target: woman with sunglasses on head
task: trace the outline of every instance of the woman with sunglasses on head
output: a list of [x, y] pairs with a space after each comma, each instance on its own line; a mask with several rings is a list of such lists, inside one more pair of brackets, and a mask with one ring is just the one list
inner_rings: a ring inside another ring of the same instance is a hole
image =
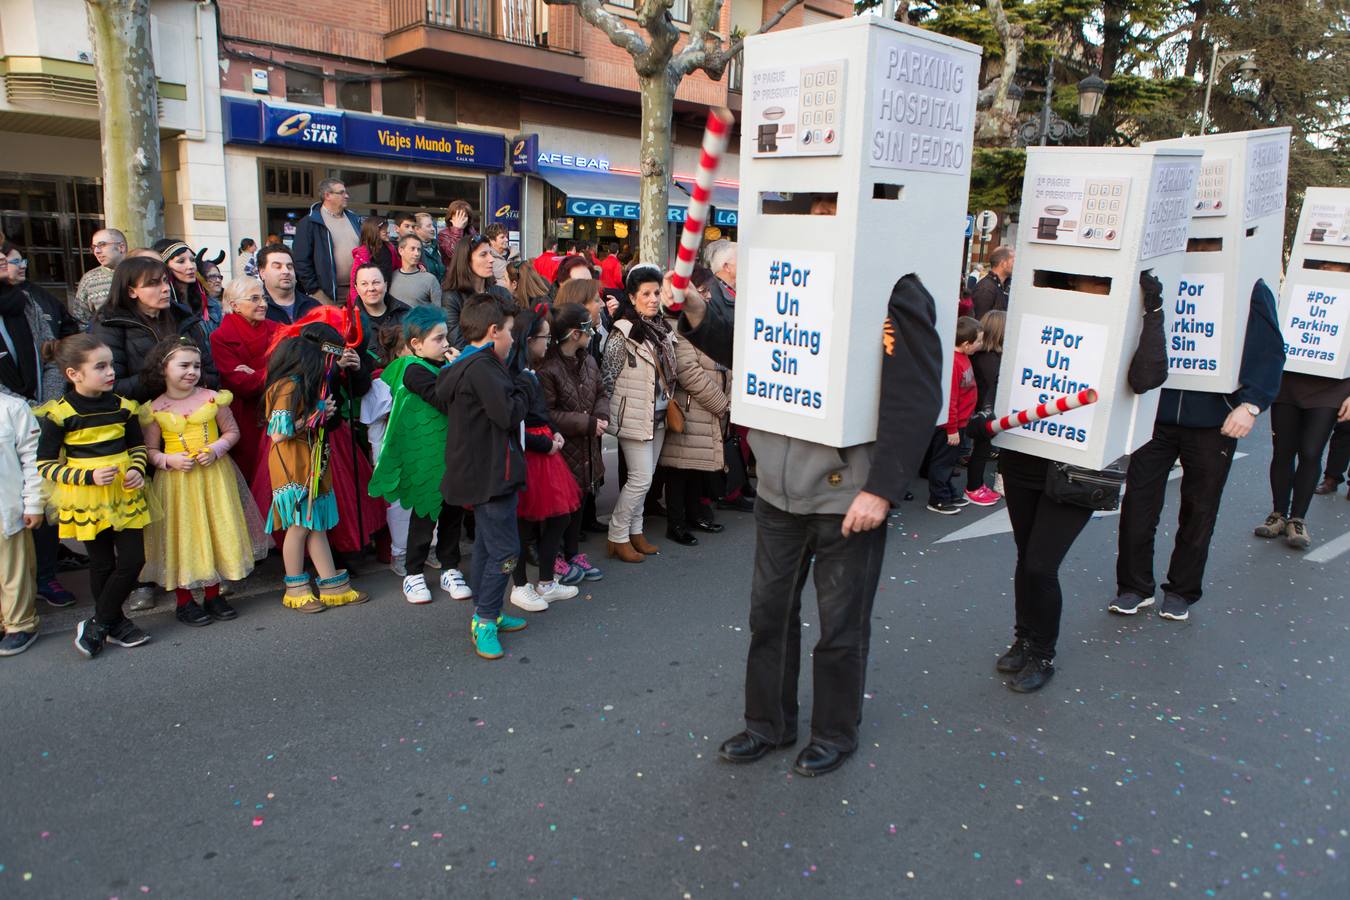
[[582, 505], [570, 518], [563, 536], [562, 554], [555, 562], [555, 572], [563, 585], [572, 585], [581, 580], [599, 580], [604, 576], [580, 550], [579, 544], [585, 510], [589, 509], [594, 516], [595, 497], [603, 483], [605, 474], [601, 440], [610, 419], [610, 401], [596, 360], [589, 350], [596, 330], [584, 305], [573, 303], [555, 309], [552, 316], [553, 341], [537, 371], [550, 417], [554, 426], [566, 441], [561, 452], [582, 494]]
[[508, 290], [496, 284], [493, 272], [494, 255], [488, 238], [480, 234], [457, 241], [442, 286], [442, 303], [446, 311], [451, 346], [462, 350], [466, 345], [459, 326], [460, 312], [465, 301], [475, 293], [489, 293], [501, 300], [510, 309], [518, 305]]
[[[155, 242], [153, 248], [169, 271], [172, 300], [175, 304], [191, 312], [203, 322], [206, 336], [218, 328], [223, 317], [223, 311], [219, 300], [212, 297], [207, 288], [204, 277], [199, 273], [199, 261], [188, 246], [180, 240], [166, 238]], [[139, 370], [140, 359], [136, 364]]]

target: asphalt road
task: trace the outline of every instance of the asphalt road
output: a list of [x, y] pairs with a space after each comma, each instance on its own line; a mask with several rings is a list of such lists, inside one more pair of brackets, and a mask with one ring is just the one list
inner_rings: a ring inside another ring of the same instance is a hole
[[895, 516], [876, 614], [862, 747], [844, 769], [815, 781], [792, 776], [788, 751], [743, 768], [717, 761], [717, 743], [738, 730], [753, 525], [748, 515], [723, 514], [729, 530], [694, 549], [673, 548], [639, 566], [608, 566], [606, 579], [506, 637], [507, 658], [487, 663], [469, 651], [466, 607], [444, 598], [418, 609], [403, 602], [390, 573], [362, 578], [374, 601], [309, 617], [284, 610], [272, 593], [239, 601], [240, 620], [189, 630], [161, 611], [142, 619], [154, 642], [84, 662], [71, 647], [73, 614], [50, 615], [33, 650], [0, 663], [5, 698], [0, 757], [0, 895], [7, 898], [523, 896], [554, 897], [1350, 897], [1347, 690], [1350, 503], [1341, 496], [1316, 498], [1310, 521], [1319, 557], [1251, 537], [1267, 508], [1268, 434], [1247, 439], [1233, 472], [1211, 558], [1209, 591], [1187, 623], [1109, 616], [1116, 518], [1091, 522], [1065, 566], [1066, 606], [1056, 680], [1030, 697], [1009, 693], [992, 664], [1010, 639], [1012, 543], [999, 510], [942, 518], [911, 502]]

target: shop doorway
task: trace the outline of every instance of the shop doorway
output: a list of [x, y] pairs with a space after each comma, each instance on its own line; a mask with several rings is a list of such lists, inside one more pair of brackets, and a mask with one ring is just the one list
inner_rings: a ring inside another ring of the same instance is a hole
[[90, 249], [93, 234], [104, 226], [101, 184], [100, 179], [0, 172], [0, 229], [8, 240], [18, 246], [28, 264], [28, 281], [37, 284], [63, 300], [69, 297], [85, 272], [97, 265]]

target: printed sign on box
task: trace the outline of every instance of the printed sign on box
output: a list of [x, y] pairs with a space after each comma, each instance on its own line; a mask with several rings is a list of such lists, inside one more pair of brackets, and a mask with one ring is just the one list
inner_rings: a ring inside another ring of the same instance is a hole
[[1341, 361], [1342, 332], [1350, 321], [1350, 289], [1294, 284], [1290, 296], [1290, 301], [1281, 325], [1287, 358], [1325, 365], [1330, 369], [1338, 368]]
[[1308, 205], [1307, 224], [1303, 238], [1305, 243], [1323, 245], [1350, 246], [1350, 204], [1317, 203]]
[[755, 157], [838, 156], [842, 151], [841, 131], [845, 94], [845, 65], [843, 60], [807, 66], [791, 65], [760, 69], [750, 72], [746, 79], [748, 97], [743, 126], [756, 136]]
[[834, 317], [835, 254], [830, 252], [752, 249], [749, 255], [747, 303], [751, 335], [736, 372], [737, 388], [745, 402], [787, 412], [824, 419], [828, 400], [830, 331]]
[[1289, 136], [1285, 135], [1274, 139], [1249, 142], [1246, 172], [1245, 217], [1246, 222], [1283, 210], [1285, 203], [1289, 142]]
[[[1027, 314], [1023, 316], [1014, 367], [1015, 380], [1008, 398], [1012, 412], [1033, 408], [1043, 402], [1100, 385], [1104, 360], [1106, 355], [1109, 330], [1104, 325]], [[1077, 448], [1086, 446], [1090, 438], [1094, 409], [1089, 406], [1023, 426], [1015, 431], [1033, 439]]]
[[961, 174], [968, 168], [970, 153], [967, 134], [974, 109], [978, 64], [933, 46], [919, 46], [901, 35], [881, 34], [872, 64], [871, 81], [877, 86], [869, 129], [871, 163], [882, 168]]
[[1145, 260], [1185, 249], [1190, 222], [1193, 191], [1198, 177], [1199, 163], [1187, 160], [1160, 164], [1155, 167], [1146, 204], [1146, 214], [1140, 259]]
[[1032, 241], [1076, 246], [1119, 249], [1129, 193], [1130, 178], [1097, 178], [1043, 174], [1035, 177], [1030, 200], [1023, 199], [1023, 221], [1027, 221], [1029, 208]]
[[1229, 202], [1228, 197], [1231, 159], [1225, 158], [1210, 159], [1206, 158], [1202, 165], [1195, 198], [1193, 216], [1198, 217], [1219, 216], [1226, 215], [1229, 211]]
[[1169, 372], [1210, 377], [1217, 376], [1219, 359], [1223, 344], [1219, 334], [1224, 302], [1224, 277], [1222, 273], [1184, 273], [1179, 280], [1177, 293], [1167, 319]]

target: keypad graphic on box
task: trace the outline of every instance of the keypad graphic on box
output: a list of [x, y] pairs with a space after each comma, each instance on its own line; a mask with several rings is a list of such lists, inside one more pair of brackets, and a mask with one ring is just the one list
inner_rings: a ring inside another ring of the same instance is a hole
[[799, 141], [803, 146], [834, 145], [838, 140], [838, 130], [841, 116], [840, 111], [843, 99], [843, 62], [836, 62], [802, 68], [800, 79], [800, 97], [798, 113]]

